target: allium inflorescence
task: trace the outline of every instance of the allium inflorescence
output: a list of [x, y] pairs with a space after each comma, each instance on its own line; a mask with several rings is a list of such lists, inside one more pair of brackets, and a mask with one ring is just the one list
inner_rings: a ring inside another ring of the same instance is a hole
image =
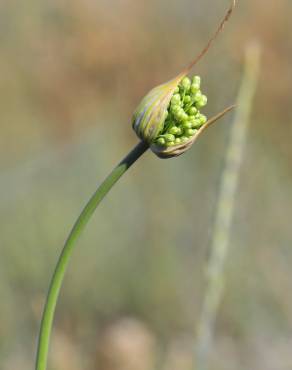
[[177, 86], [171, 99], [167, 111], [167, 116], [161, 131], [155, 140], [156, 145], [167, 147], [181, 144], [188, 141], [192, 137], [194, 136], [199, 128], [207, 122], [206, 116], [200, 113], [200, 109], [204, 107], [207, 103], [207, 97], [200, 91], [201, 79], [199, 76], [195, 76], [191, 79], [185, 76]]
[[177, 75], [172, 79], [155, 87], [147, 93], [138, 105], [133, 115], [132, 126], [137, 135], [143, 142], [147, 143], [152, 151], [160, 158], [170, 158], [178, 156], [187, 151], [204, 131], [233, 108], [233, 105], [207, 121], [206, 117], [200, 113], [200, 109], [207, 104], [207, 97], [200, 92], [200, 77], [196, 76], [190, 80], [187, 76], [195, 65], [202, 59], [218, 36], [223, 29], [225, 24], [230, 17], [235, 6], [236, 0], [231, 0], [231, 4], [224, 17], [213, 35], [202, 50], [192, 62]]

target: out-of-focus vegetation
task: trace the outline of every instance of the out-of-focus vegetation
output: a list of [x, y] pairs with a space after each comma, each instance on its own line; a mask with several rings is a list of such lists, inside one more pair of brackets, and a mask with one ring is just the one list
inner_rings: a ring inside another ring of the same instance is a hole
[[[5, 1], [0, 2], [0, 108], [1, 124], [0, 147], [0, 297], [0, 369], [8, 370], [33, 368], [37, 332], [44, 298], [52, 271], [64, 240], [81, 207], [100, 181], [137, 140], [130, 126], [131, 114], [142, 95], [155, 85], [175, 75], [205, 43], [228, 5], [228, 1], [166, 0], [141, 2], [132, 0], [92, 1]], [[75, 251], [58, 306], [50, 357], [50, 369], [151, 370], [155, 368], [189, 370], [204, 284], [204, 269], [230, 117], [206, 133], [188, 153], [177, 159], [162, 161], [149, 153], [130, 171], [101, 206]], [[207, 112], [209, 116], [235, 100], [241, 75], [244, 45], [253, 38], [259, 39], [263, 48], [262, 71], [247, 142], [240, 180], [229, 258], [226, 271], [227, 285], [219, 312], [214, 349], [210, 359], [210, 369], [255, 369], [275, 370], [291, 368], [292, 325], [291, 270], [292, 259], [291, 208], [292, 191], [291, 102], [292, 89], [290, 23], [292, 5], [288, 0], [257, 2], [248, 0], [239, 3], [234, 16], [215, 46], [197, 67], [209, 99]]]

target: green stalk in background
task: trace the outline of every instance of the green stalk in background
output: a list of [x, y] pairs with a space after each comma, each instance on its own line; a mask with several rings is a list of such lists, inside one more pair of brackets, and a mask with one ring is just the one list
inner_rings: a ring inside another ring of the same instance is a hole
[[201, 315], [198, 324], [197, 336], [195, 352], [195, 370], [207, 370], [208, 356], [211, 350], [214, 333], [214, 326], [219, 305], [221, 301], [224, 287], [224, 270], [231, 234], [232, 219], [234, 210], [241, 163], [243, 158], [245, 144], [253, 101], [259, 76], [260, 56], [260, 49], [258, 45], [253, 43], [246, 48], [245, 61], [245, 68], [237, 102], [238, 107], [231, 130], [225, 158], [225, 164], [222, 172], [218, 198], [215, 214], [215, 218], [210, 249], [210, 254], [206, 264], [207, 283], [203, 300]]
[[39, 336], [35, 370], [46, 370], [49, 346], [49, 342], [54, 316], [55, 309], [60, 290], [69, 260], [78, 238], [86, 226], [98, 205], [113, 186], [132, 164], [149, 148], [160, 158], [171, 158], [182, 154], [189, 149], [201, 134], [212, 124], [232, 109], [233, 105], [208, 120], [200, 111], [207, 103], [207, 97], [201, 93], [200, 87], [201, 81], [200, 76], [195, 76], [191, 81], [187, 76], [192, 67], [203, 57], [219, 34], [223, 29], [235, 6], [236, 0], [232, 0], [229, 8], [219, 26], [202, 51], [184, 70], [173, 79], [166, 83], [158, 86], [153, 89], [144, 97], [133, 115], [133, 128], [141, 141], [120, 163], [110, 174], [95, 192], [79, 216], [64, 246], [56, 266], [50, 285], [43, 313]]

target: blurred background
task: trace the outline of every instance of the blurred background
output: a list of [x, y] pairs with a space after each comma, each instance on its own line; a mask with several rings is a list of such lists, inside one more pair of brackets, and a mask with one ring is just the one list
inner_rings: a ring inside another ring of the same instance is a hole
[[[42, 308], [53, 269], [64, 241], [81, 208], [100, 182], [137, 141], [130, 124], [132, 112], [143, 95], [152, 87], [171, 78], [187, 64], [207, 41], [229, 4], [228, 0], [149, 0], [144, 2], [131, 0], [45, 0], [0, 0], [0, 249], [0, 366], [1, 370], [32, 369]], [[232, 118], [230, 114], [205, 134], [190, 151], [177, 159], [162, 161], [149, 152], [130, 170], [101, 205], [75, 250], [58, 303], [49, 361], [51, 370], [190, 370], [194, 341], [204, 290], [204, 267], [208, 253], [224, 152]], [[257, 38], [263, 50], [260, 80], [254, 104], [236, 199], [230, 247], [225, 272], [226, 285], [216, 323], [214, 344], [209, 360], [209, 369], [250, 369], [281, 370], [292, 368], [292, 248], [291, 220], [292, 178], [292, 118], [291, 107], [292, 83], [291, 0], [247, 1], [240, 1], [230, 22], [208, 54], [193, 70], [202, 77], [202, 89], [210, 98], [205, 112], [210, 116], [236, 100], [242, 74], [245, 44]]]

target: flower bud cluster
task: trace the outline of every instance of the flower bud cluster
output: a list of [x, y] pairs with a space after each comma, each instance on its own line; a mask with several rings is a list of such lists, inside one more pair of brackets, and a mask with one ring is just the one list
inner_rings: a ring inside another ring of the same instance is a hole
[[186, 142], [195, 135], [199, 128], [207, 122], [206, 116], [200, 113], [200, 109], [204, 107], [207, 103], [207, 97], [203, 95], [200, 89], [201, 80], [199, 76], [195, 76], [191, 79], [187, 77], [184, 77], [175, 89], [167, 110], [166, 118], [162, 130], [156, 138], [154, 142], [157, 145], [167, 147], [181, 144]]

